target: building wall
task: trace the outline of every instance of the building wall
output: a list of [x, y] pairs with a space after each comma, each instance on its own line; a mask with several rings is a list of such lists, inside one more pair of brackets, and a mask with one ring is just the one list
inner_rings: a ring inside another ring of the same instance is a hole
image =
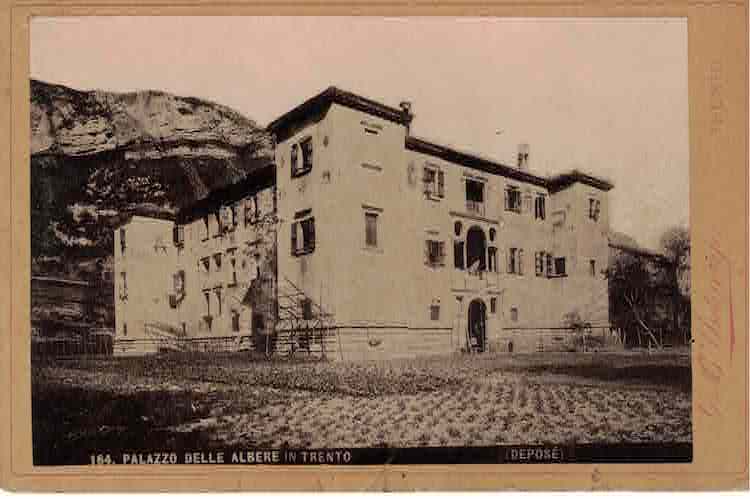
[[[404, 148], [406, 127], [335, 104], [315, 122], [303, 124], [295, 133], [277, 145], [277, 156], [280, 218], [279, 259], [280, 274], [294, 282], [335, 316], [346, 357], [360, 358], [454, 351], [466, 347], [467, 309], [471, 301], [479, 297], [486, 305], [489, 342], [507, 346], [508, 337], [562, 326], [564, 315], [576, 309], [586, 317], [607, 323], [606, 280], [587, 275], [589, 257], [606, 264], [607, 193], [576, 184], [553, 195], [544, 187], [482, 172]], [[497, 247], [497, 269], [476, 275], [454, 268], [454, 239], [464, 239], [472, 226], [482, 230], [489, 245]], [[289, 236], [295, 213], [309, 208], [315, 216], [316, 246], [312, 254], [292, 256]], [[293, 178], [290, 170], [291, 146], [310, 136], [314, 147], [314, 169], [301, 177]], [[535, 253], [543, 251], [567, 258], [568, 277], [549, 279], [535, 273]], [[484, 183], [484, 205], [481, 215], [467, 210], [465, 185], [467, 177]], [[444, 198], [425, 196], [423, 175], [425, 166], [444, 172]], [[432, 267], [426, 263], [425, 246], [427, 239], [444, 242], [444, 264]], [[505, 210], [504, 191], [509, 184], [521, 189], [523, 212], [517, 213]], [[365, 213], [377, 214], [377, 247], [368, 247], [365, 240]], [[523, 249], [523, 275], [508, 272], [507, 260], [510, 248]], [[603, 202], [598, 224], [586, 220], [588, 197], [592, 193]], [[546, 197], [546, 218], [540, 221], [534, 217], [534, 198], [538, 193]], [[566, 230], [553, 231], [552, 212], [562, 208], [566, 213]], [[455, 222], [461, 222], [461, 234], [455, 237]], [[431, 315], [431, 306], [439, 305], [438, 317]], [[495, 241], [490, 241], [490, 229], [494, 229]]]
[[[272, 307], [275, 266], [274, 188], [269, 188], [227, 204], [181, 226], [184, 235], [182, 244], [175, 244], [174, 232], [175, 222], [137, 216], [115, 231], [115, 311], [116, 319], [115, 354], [122, 355], [154, 351], [161, 347], [168, 348], [208, 350], [216, 349], [225, 350], [248, 348], [253, 331], [254, 312], [261, 313], [266, 317], [274, 313]], [[254, 196], [257, 200], [259, 217], [245, 220], [245, 207], [251, 203]], [[225, 212], [228, 230], [220, 231], [216, 215]], [[271, 321], [262, 320], [264, 332], [273, 325]], [[236, 224], [232, 223], [231, 206], [236, 209]], [[121, 247], [122, 230], [126, 239], [125, 252]], [[204, 220], [208, 218], [208, 232]]]
[[147, 329], [149, 325], [174, 323], [177, 314], [169, 307], [168, 293], [172, 285], [173, 264], [177, 259], [177, 251], [172, 242], [172, 222], [148, 217], [134, 216], [129, 222], [114, 231], [114, 254], [115, 355], [123, 355], [154, 351], [159, 347], [152, 341]]
[[[486, 307], [488, 349], [520, 350], [566, 348], [559, 329], [573, 311], [595, 326], [608, 324], [607, 282], [603, 275], [607, 262], [608, 205], [606, 192], [578, 183], [552, 193], [545, 186], [484, 172], [405, 148], [405, 126], [333, 103], [328, 109], [300, 124], [276, 144], [276, 185], [257, 194], [262, 215], [272, 215], [268, 224], [245, 223], [245, 206], [252, 201], [250, 195], [204, 214], [209, 226], [201, 216], [184, 225], [184, 244], [176, 247], [172, 240], [172, 223], [136, 217], [127, 225], [128, 251], [119, 255], [119, 231], [115, 232], [115, 294], [121, 270], [127, 272], [131, 295], [137, 285], [137, 298], [117, 301], [118, 335], [127, 320], [129, 338], [147, 338], [147, 323], [160, 322], [188, 339], [205, 341], [206, 348], [240, 346], [259, 328], [255, 318], [262, 313], [265, 334], [290, 324], [273, 325], [278, 294], [280, 324], [292, 306], [295, 315], [303, 312], [297, 296], [306, 296], [331, 317], [338, 357], [347, 360], [437, 354], [468, 348], [467, 315], [470, 304], [478, 299]], [[480, 273], [454, 267], [454, 241], [464, 241], [464, 263], [467, 264], [468, 232], [482, 233], [486, 245], [496, 248], [496, 263]], [[566, 258], [566, 276], [552, 277], [535, 272], [535, 255], [538, 251]], [[292, 174], [292, 147], [310, 139], [313, 153], [313, 169], [298, 176]], [[299, 222], [314, 216], [315, 246], [311, 252], [297, 253], [292, 248], [292, 229], [300, 240]], [[442, 196], [425, 193], [424, 168], [443, 173]], [[469, 208], [466, 192], [468, 180], [483, 184], [483, 203]], [[511, 185], [521, 192], [521, 213], [506, 210], [505, 191]], [[436, 265], [427, 261], [427, 240], [443, 243], [443, 261]], [[377, 244], [371, 247], [366, 240], [366, 214], [377, 216]], [[218, 232], [217, 213], [231, 220], [229, 206], [235, 206], [237, 223], [230, 231]], [[510, 272], [508, 260], [511, 247], [521, 250], [522, 272]], [[534, 199], [540, 195], [545, 197], [546, 218], [535, 218]], [[587, 217], [591, 197], [601, 202], [598, 221]], [[184, 294], [175, 289], [174, 274], [184, 272]], [[596, 261], [595, 275], [591, 275], [590, 260]]]

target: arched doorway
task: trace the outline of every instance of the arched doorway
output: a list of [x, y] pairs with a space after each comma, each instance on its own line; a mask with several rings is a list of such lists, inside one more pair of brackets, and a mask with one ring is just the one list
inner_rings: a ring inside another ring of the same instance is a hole
[[470, 348], [475, 351], [484, 352], [486, 347], [486, 307], [484, 303], [481, 299], [475, 299], [470, 303], [468, 311], [468, 320], [467, 324], [469, 336]]
[[467, 268], [472, 271], [484, 271], [486, 268], [486, 238], [483, 230], [477, 226], [472, 226], [468, 231], [466, 236], [467, 256]]

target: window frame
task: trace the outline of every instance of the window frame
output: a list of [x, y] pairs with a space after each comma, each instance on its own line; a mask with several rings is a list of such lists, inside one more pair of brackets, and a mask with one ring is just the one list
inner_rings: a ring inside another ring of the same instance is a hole
[[291, 164], [291, 177], [295, 178], [303, 176], [311, 172], [314, 166], [314, 145], [312, 136], [305, 136], [294, 143], [291, 147], [291, 156], [290, 160]]
[[589, 208], [588, 219], [598, 223], [601, 213], [601, 200], [595, 197], [589, 197]]
[[379, 249], [380, 247], [378, 233], [378, 229], [380, 213], [374, 210], [364, 210], [365, 236], [365, 247], [368, 249]]
[[433, 321], [439, 321], [440, 319], [440, 312], [441, 312], [440, 308], [441, 308], [439, 303], [431, 303], [429, 309], [430, 307], [430, 320]]
[[[423, 189], [426, 199], [439, 200], [444, 199], [445, 195], [445, 172], [440, 168], [434, 165], [428, 164], [423, 167]], [[428, 181], [428, 172], [432, 176]]]
[[304, 210], [307, 214], [303, 216], [295, 217], [294, 221], [291, 225], [291, 255], [297, 257], [308, 254], [313, 253], [315, 249], [316, 243], [315, 217], [311, 214], [309, 210]]
[[534, 205], [534, 214], [535, 220], [539, 220], [543, 221], [546, 220], [546, 194], [537, 193], [535, 196]]
[[[523, 197], [521, 189], [517, 185], [507, 184], [504, 190], [505, 211], [508, 211], [519, 214], [522, 213]], [[514, 200], [518, 201], [514, 205]]]
[[[436, 239], [425, 239], [425, 259], [427, 267], [435, 268], [445, 266], [445, 241]], [[433, 249], [436, 249], [437, 253], [433, 253]]]

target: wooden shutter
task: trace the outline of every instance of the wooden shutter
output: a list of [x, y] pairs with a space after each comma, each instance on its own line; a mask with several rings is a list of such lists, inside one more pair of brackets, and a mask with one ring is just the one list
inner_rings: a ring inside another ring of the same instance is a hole
[[465, 269], [464, 260], [464, 241], [454, 241], [454, 267], [457, 269]]
[[291, 148], [291, 158], [290, 162], [291, 166], [290, 170], [293, 177], [297, 172], [299, 168], [298, 163], [298, 148], [297, 144], [293, 144]]
[[298, 249], [297, 232], [298, 223], [296, 222], [295, 222], [291, 224], [291, 251], [292, 255], [295, 255]]
[[315, 221], [314, 217], [308, 218], [308, 245], [307, 245], [310, 250], [314, 249], [316, 244], [315, 225]]
[[519, 249], [517, 253], [517, 259], [518, 273], [519, 275], [523, 275], [524, 271], [523, 264], [523, 250]]
[[510, 210], [510, 200], [509, 189], [506, 188], [504, 191], [504, 204], [505, 210]]

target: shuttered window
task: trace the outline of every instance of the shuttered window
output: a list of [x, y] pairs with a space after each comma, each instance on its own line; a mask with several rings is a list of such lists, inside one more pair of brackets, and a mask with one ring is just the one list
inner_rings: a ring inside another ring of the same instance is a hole
[[374, 248], [378, 246], [378, 214], [371, 212], [365, 212], [365, 243], [367, 247]]

